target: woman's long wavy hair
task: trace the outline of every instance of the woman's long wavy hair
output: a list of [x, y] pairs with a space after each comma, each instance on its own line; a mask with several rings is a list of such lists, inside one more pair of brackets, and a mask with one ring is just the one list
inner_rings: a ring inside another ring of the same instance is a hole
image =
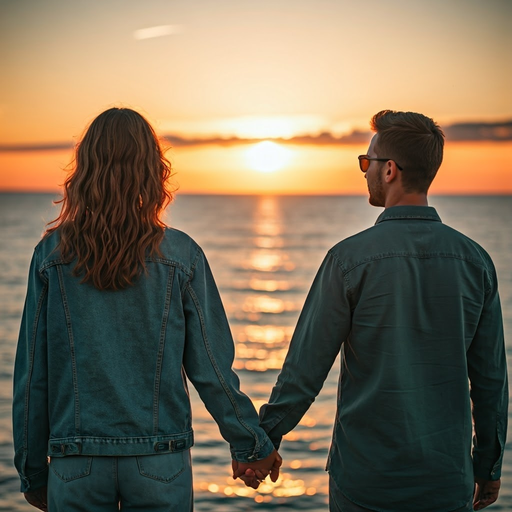
[[165, 225], [160, 216], [172, 199], [172, 192], [167, 189], [167, 181], [171, 174], [171, 164], [166, 158], [155, 132], [143, 116], [128, 108], [111, 108], [96, 117], [77, 146], [71, 171], [65, 182], [60, 215], [51, 223], [45, 234], [58, 230], [60, 235], [59, 249], [65, 262], [76, 260], [73, 273], [83, 277], [82, 282], [90, 282], [98, 289], [118, 290], [132, 285], [139, 275], [146, 270], [146, 257], [160, 253], [159, 246], [163, 238]]

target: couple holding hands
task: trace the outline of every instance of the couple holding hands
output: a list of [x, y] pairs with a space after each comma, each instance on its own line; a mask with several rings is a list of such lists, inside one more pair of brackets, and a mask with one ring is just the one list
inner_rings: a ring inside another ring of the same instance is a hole
[[[427, 191], [442, 161], [444, 135], [430, 118], [411, 112], [380, 111], [372, 120], [374, 135], [367, 153], [358, 160], [368, 184], [370, 204], [384, 208], [375, 226], [343, 241], [328, 251], [309, 292], [279, 378], [259, 417], [232, 369], [234, 345], [221, 299], [204, 252], [187, 234], [165, 226], [160, 215], [173, 197], [166, 184], [172, 169], [151, 126], [139, 113], [127, 108], [111, 108], [94, 119], [77, 145], [74, 165], [65, 183], [60, 215], [49, 226], [32, 256], [14, 371], [13, 429], [16, 465], [27, 502], [50, 512], [185, 511], [193, 509], [191, 447], [194, 443], [187, 381], [193, 384], [231, 449], [233, 475], [255, 489], [266, 476], [276, 482], [282, 461], [277, 451], [283, 436], [297, 425], [319, 392], [338, 354], [342, 353], [337, 412], [328, 463], [330, 511], [459, 512], [482, 509], [497, 499], [505, 440], [508, 396], [502, 321], [494, 267], [487, 253], [476, 243], [442, 223], [435, 209], [427, 205]], [[475, 441], [472, 449], [472, 420], [475, 425]]]

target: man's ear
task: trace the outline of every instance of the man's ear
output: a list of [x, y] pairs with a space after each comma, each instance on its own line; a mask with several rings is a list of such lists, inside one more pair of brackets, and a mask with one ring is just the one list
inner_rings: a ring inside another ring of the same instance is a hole
[[398, 169], [395, 162], [393, 160], [389, 160], [386, 164], [385, 176], [385, 180], [387, 183], [391, 183], [393, 181], [397, 178]]

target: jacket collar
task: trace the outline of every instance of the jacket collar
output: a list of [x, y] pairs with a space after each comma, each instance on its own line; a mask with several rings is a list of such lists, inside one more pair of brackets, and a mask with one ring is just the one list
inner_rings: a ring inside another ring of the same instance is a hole
[[427, 206], [395, 206], [393, 207], [387, 208], [381, 213], [377, 219], [376, 224], [389, 220], [411, 219], [435, 221], [441, 222], [441, 220], [435, 209], [435, 208]]

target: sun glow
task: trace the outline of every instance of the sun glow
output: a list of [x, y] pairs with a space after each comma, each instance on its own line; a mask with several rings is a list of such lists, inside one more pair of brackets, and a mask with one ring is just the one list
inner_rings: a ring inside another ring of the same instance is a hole
[[269, 141], [263, 141], [249, 147], [246, 152], [246, 159], [251, 169], [266, 173], [270, 173], [278, 170], [282, 168], [290, 161], [291, 155], [291, 151], [276, 143]]

